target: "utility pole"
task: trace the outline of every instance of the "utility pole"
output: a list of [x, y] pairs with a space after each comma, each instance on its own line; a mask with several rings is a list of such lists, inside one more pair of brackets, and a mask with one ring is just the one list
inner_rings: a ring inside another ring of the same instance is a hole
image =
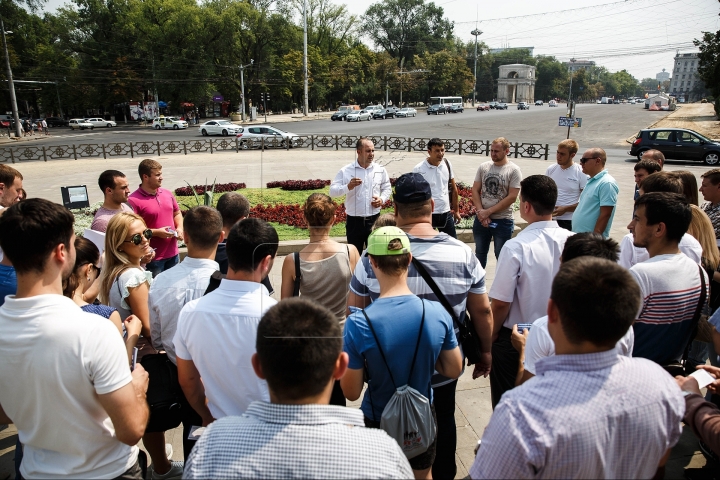
[[240, 64], [241, 82], [241, 107], [240, 111], [241, 115], [241, 120], [245, 122], [245, 102], [244, 79], [244, 68], [253, 65], [255, 59], [251, 59], [249, 64], [244, 65]]
[[64, 118], [61, 105], [60, 96], [59, 92], [58, 81], [54, 82], [56, 87], [56, 91], [58, 99], [59, 117], [62, 118]]
[[401, 60], [400, 65], [400, 99], [399, 108], [402, 108], [403, 104], [402, 100], [403, 92], [403, 76], [402, 78], [404, 61], [405, 57], [404, 56]]
[[474, 65], [474, 80], [473, 93], [472, 106], [475, 107], [476, 100], [477, 78], [477, 71], [478, 49], [478, 42], [477, 37], [484, 33], [476, 28], [470, 33], [475, 36], [475, 42]]
[[307, 42], [307, 0], [304, 0], [303, 13], [303, 66], [304, 88], [304, 108], [303, 115], [308, 116], [309, 109], [308, 90], [308, 65]]
[[386, 82], [386, 93], [385, 108], [387, 109], [389, 101], [389, 84], [390, 83]]
[[155, 113], [155, 115], [159, 116], [160, 112], [159, 111], [159, 104], [157, 91], [155, 79], [155, 70], [154, 57], [154, 53], [152, 56], [152, 62], [153, 84], [153, 93], [156, 106]]
[[21, 127], [19, 117], [14, 86], [6, 39], [6, 33], [13, 33], [11, 32], [6, 32], [4, 28], [4, 22], [0, 16], [0, 29], [2, 29], [2, 39], [6, 62], [8, 82], [13, 117], [15, 124], [15, 133], [17, 138], [21, 137], [22, 135]]
[[[570, 62], [570, 80], [569, 91], [568, 104], [567, 117], [572, 118], [574, 115], [574, 106], [572, 100], [572, 87], [574, 64], [576, 59], [571, 57]], [[568, 125], [567, 135], [566, 139], [569, 139], [570, 129], [570, 125]]]

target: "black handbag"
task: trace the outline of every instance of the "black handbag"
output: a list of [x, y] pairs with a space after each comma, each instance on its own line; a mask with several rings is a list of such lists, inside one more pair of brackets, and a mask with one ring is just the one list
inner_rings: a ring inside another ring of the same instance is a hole
[[435, 282], [421, 263], [413, 256], [412, 263], [418, 272], [432, 290], [438, 300], [450, 315], [453, 321], [454, 325], [458, 328], [457, 339], [462, 346], [463, 352], [467, 359], [468, 366], [476, 364], [480, 362], [482, 358], [482, 351], [480, 347], [481, 343], [470, 317], [466, 311], [462, 320], [458, 319], [448, 301]]
[[166, 353], [146, 354], [139, 362], [149, 374], [149, 382], [146, 397], [150, 412], [149, 420], [146, 431], [151, 432], [162, 432], [175, 428], [181, 424], [183, 414], [182, 403], [183, 398], [178, 381], [177, 367], [169, 359]]

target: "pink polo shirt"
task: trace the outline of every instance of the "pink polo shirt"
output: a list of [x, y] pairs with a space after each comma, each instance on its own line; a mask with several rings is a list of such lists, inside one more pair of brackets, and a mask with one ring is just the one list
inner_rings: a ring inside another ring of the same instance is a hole
[[[128, 202], [132, 207], [136, 214], [140, 215], [144, 220], [148, 228], [156, 229], [168, 227], [175, 229], [174, 216], [179, 211], [179, 207], [174, 197], [170, 191], [162, 188], [158, 189], [155, 196], [146, 192], [141, 188], [139, 188], [128, 197]], [[176, 238], [165, 238], [153, 237], [150, 241], [151, 247], [156, 249], [155, 256], [155, 260], [161, 260], [173, 257], [179, 253]]]

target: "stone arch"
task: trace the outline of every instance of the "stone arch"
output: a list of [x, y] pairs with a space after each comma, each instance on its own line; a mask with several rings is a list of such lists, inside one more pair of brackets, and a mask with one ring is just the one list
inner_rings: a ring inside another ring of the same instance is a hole
[[497, 100], [512, 103], [523, 101], [532, 103], [534, 102], [535, 72], [535, 67], [530, 65], [518, 64], [508, 64], [499, 67], [498, 89], [497, 94]]

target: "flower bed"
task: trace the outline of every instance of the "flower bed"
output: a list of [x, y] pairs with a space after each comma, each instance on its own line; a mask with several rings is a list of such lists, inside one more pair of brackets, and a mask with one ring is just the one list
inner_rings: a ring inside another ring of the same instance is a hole
[[329, 180], [323, 180], [317, 179], [315, 180], [299, 180], [277, 181], [269, 182], [266, 184], [267, 188], [280, 188], [287, 191], [310, 190], [322, 189], [323, 188], [330, 185], [331, 181]]
[[204, 195], [206, 187], [215, 193], [219, 193], [232, 192], [237, 190], [246, 188], [246, 183], [223, 183], [214, 185], [214, 191], [212, 185], [200, 185], [181, 187], [175, 189], [174, 192], [176, 196], [194, 196], [193, 188], [198, 195]]

